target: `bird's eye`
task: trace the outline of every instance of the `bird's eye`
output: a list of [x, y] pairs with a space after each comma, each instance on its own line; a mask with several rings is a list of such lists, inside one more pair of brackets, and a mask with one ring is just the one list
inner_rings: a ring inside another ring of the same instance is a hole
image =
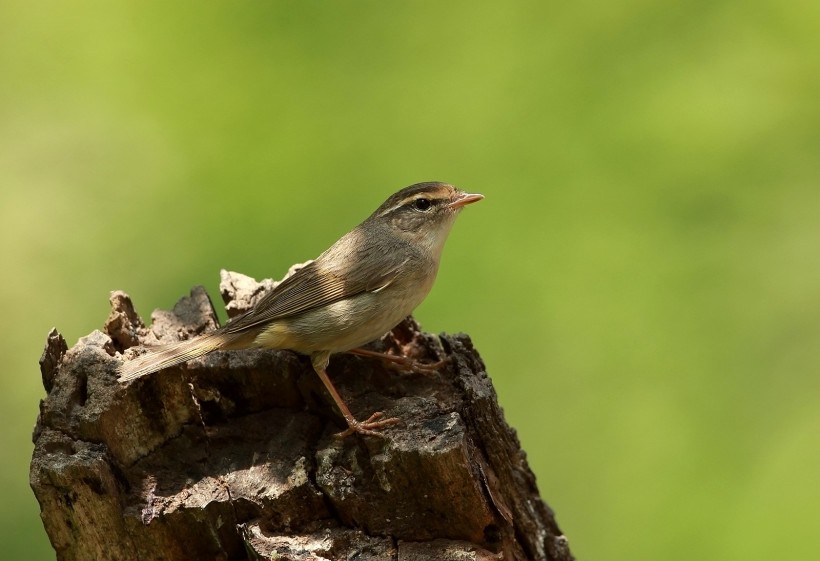
[[414, 201], [414, 206], [417, 210], [421, 211], [425, 211], [431, 208], [432, 204], [430, 200], [426, 198], [419, 198]]

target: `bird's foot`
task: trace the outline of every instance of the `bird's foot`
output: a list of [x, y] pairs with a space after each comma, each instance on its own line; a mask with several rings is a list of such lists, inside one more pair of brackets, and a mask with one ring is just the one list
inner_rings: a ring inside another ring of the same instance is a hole
[[375, 412], [365, 421], [361, 422], [351, 418], [346, 418], [349, 428], [335, 435], [336, 439], [342, 439], [355, 433], [365, 435], [383, 437], [384, 435], [377, 430], [389, 426], [396, 424], [401, 421], [397, 418], [380, 419], [384, 416], [384, 412]]
[[354, 355], [378, 359], [390, 366], [404, 371], [408, 371], [421, 374], [430, 375], [440, 371], [444, 366], [450, 362], [450, 357], [434, 362], [421, 362], [411, 358], [398, 355], [377, 352], [364, 349], [356, 348], [347, 352]]

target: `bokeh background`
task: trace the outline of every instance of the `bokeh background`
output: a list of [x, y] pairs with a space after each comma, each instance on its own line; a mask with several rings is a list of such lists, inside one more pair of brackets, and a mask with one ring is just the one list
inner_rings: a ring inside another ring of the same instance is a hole
[[820, 2], [763, 0], [692, 2], [603, 1], [559, 2], [144, 2], [3, 0], [0, 4], [0, 243], [2, 266], [0, 485], [0, 559], [53, 559], [27, 479], [31, 431], [43, 393], [37, 363], [48, 330], [55, 325], [71, 344], [105, 322], [110, 289], [129, 291], [144, 317], [203, 283], [217, 301], [218, 270], [225, 267], [258, 277], [280, 277], [292, 263], [312, 258], [401, 186], [434, 178], [486, 194], [486, 201], [465, 210], [451, 235], [436, 288], [415, 316], [431, 331], [469, 331], [485, 359], [510, 423], [517, 428], [543, 493], [579, 559], [620, 561], [820, 559], [820, 81]]

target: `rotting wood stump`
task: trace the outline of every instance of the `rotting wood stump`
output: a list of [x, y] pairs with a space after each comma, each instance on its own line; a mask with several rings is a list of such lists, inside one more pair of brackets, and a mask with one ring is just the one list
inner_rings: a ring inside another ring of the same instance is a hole
[[[93, 332], [70, 349], [56, 329], [50, 333], [40, 364], [46, 393], [35, 428], [30, 483], [41, 506], [41, 517], [59, 560], [165, 560], [322, 559], [393, 560], [498, 559], [571, 561], [568, 543], [541, 497], [514, 431], [507, 425], [483, 363], [466, 334], [435, 336], [421, 332], [411, 317], [370, 348], [427, 360], [449, 359], [446, 367], [434, 375], [404, 374], [373, 360], [342, 354], [332, 356], [329, 374], [358, 419], [378, 410], [403, 422], [384, 430], [384, 438], [352, 436], [339, 441], [333, 435], [346, 427], [306, 358], [289, 351], [257, 350], [218, 352], [123, 386], [116, 381], [116, 367], [137, 345], [174, 341], [216, 328], [218, 320], [206, 291], [197, 286], [170, 311], [155, 311], [150, 329], [143, 324], [126, 293], [112, 293], [112, 310], [103, 330]], [[222, 271], [221, 291], [230, 315], [239, 314], [275, 283]]]

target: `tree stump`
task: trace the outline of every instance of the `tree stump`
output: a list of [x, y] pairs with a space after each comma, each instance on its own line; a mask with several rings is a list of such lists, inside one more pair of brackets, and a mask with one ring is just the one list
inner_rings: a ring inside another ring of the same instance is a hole
[[[345, 425], [306, 358], [289, 351], [257, 350], [218, 352], [121, 386], [116, 380], [117, 366], [144, 344], [176, 341], [216, 328], [218, 320], [206, 291], [197, 286], [170, 311], [155, 311], [150, 329], [143, 324], [126, 293], [112, 293], [112, 310], [103, 331], [94, 331], [70, 349], [56, 329], [50, 333], [40, 364], [46, 393], [35, 428], [30, 483], [41, 506], [41, 518], [59, 560], [161, 560], [328, 559], [389, 560], [502, 559], [571, 561], [568, 543], [538, 493], [535, 481], [514, 431], [505, 422], [483, 363], [466, 334], [432, 336], [421, 331], [411, 317], [370, 348], [426, 360], [448, 359], [442, 371], [429, 375], [402, 373], [377, 361], [345, 354], [333, 355], [328, 373], [358, 419], [378, 410], [403, 422], [384, 430], [384, 437], [334, 437]], [[246, 310], [273, 283], [223, 271], [221, 289], [231, 316]]]

